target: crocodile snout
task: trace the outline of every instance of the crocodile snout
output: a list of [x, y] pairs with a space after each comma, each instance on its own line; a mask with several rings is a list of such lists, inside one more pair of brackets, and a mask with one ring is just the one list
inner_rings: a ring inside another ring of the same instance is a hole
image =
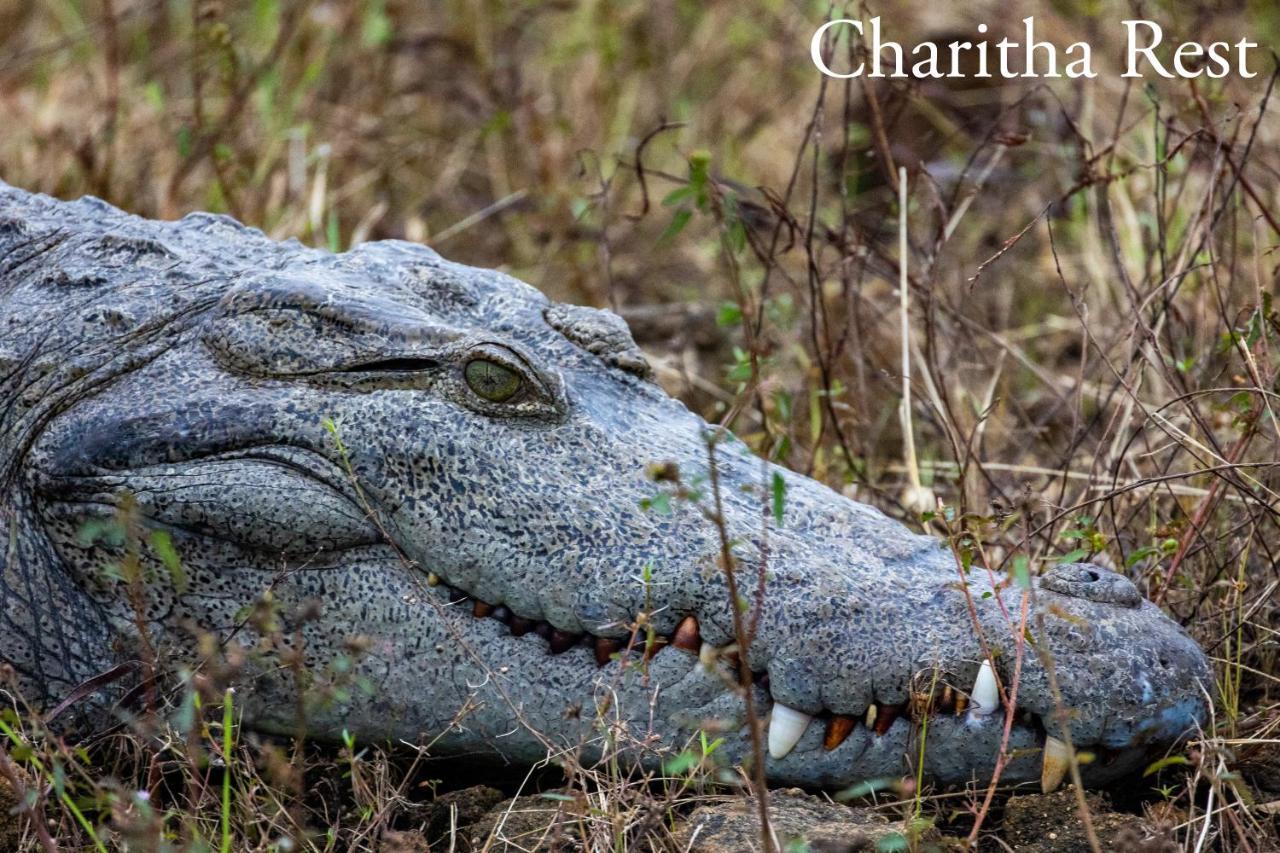
[[1116, 573], [1095, 565], [1073, 563], [1054, 566], [1041, 576], [1040, 586], [1055, 593], [1099, 603], [1131, 608], [1140, 607], [1142, 596], [1130, 580]]

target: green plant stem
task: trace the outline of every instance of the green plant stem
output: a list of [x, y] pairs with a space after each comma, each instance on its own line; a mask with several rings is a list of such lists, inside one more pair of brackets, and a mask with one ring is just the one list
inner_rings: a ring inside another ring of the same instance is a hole
[[227, 688], [225, 695], [223, 711], [222, 746], [224, 769], [222, 784], [221, 813], [221, 853], [230, 853], [232, 841], [231, 818], [231, 790], [233, 734], [233, 689]]
[[[100, 853], [107, 853], [107, 849], [98, 836], [95, 829], [69, 795], [64, 786], [57, 784], [52, 774], [46, 770], [43, 763], [33, 755], [29, 761], [39, 774], [57, 791], [59, 799], [72, 814]], [[27, 746], [13, 729], [4, 721], [0, 719], [0, 730], [15, 746], [22, 747]]]

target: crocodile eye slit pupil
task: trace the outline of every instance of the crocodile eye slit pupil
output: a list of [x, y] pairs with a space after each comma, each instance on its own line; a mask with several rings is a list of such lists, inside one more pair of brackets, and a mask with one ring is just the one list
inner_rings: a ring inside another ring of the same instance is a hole
[[483, 399], [496, 403], [506, 402], [516, 395], [523, 384], [522, 379], [516, 372], [498, 363], [484, 359], [476, 359], [467, 363], [464, 370], [466, 382], [473, 392]]

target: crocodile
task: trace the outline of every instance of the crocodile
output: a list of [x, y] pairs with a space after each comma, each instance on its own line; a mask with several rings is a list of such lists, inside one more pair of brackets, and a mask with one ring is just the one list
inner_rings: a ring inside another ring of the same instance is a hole
[[[1206, 725], [1211, 672], [1196, 642], [1122, 574], [1078, 562], [1007, 574], [959, 561], [954, 549], [814, 480], [768, 462], [661, 390], [622, 318], [606, 310], [561, 304], [504, 273], [452, 263], [425, 246], [393, 240], [364, 243], [340, 254], [273, 239], [224, 215], [193, 213], [177, 221], [147, 221], [91, 197], [67, 202], [0, 184], [0, 502], [3, 621], [0, 648], [11, 692], [30, 706], [112, 723], [128, 712], [111, 675], [145, 663], [172, 679], [209, 660], [208, 636], [239, 654], [237, 709], [263, 733], [294, 733], [300, 709], [298, 666], [254, 665], [261, 643], [249, 614], [266, 602], [283, 643], [306, 672], [331, 672], [340, 661], [358, 685], [304, 705], [309, 737], [418, 742], [430, 735], [432, 751], [530, 765], [560, 750], [644, 762], [697, 745], [699, 732], [721, 738], [714, 760], [749, 764], [758, 756], [771, 783], [831, 787], [916, 773], [942, 786], [990, 778], [1003, 754], [1002, 780], [1056, 788], [1078, 750], [1092, 760], [1073, 762], [1087, 785], [1118, 780]], [[139, 536], [107, 535], [127, 507]]]

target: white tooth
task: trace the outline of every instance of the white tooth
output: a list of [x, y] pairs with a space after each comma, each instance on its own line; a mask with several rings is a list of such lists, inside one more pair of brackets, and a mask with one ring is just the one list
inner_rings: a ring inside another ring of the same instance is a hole
[[768, 734], [768, 746], [770, 755], [777, 760], [789, 754], [804, 733], [812, 718], [810, 715], [775, 702], [771, 717]]
[[971, 704], [970, 713], [977, 716], [984, 716], [992, 714], [999, 709], [1000, 705], [998, 689], [994, 671], [989, 661], [984, 659], [977, 674], [970, 696]]
[[869, 729], [873, 727], [877, 717], [877, 706], [873, 702], [868, 708], [865, 715], [864, 722], [865, 727]]
[[1067, 744], [1063, 741], [1051, 736], [1047, 736], [1043, 750], [1043, 760], [1041, 780], [1042, 793], [1049, 793], [1056, 790], [1061, 784], [1069, 768], [1071, 751]]
[[718, 650], [711, 643], [702, 642], [699, 653], [699, 660], [701, 664], [705, 669], [710, 670], [714, 669], [718, 656]]

